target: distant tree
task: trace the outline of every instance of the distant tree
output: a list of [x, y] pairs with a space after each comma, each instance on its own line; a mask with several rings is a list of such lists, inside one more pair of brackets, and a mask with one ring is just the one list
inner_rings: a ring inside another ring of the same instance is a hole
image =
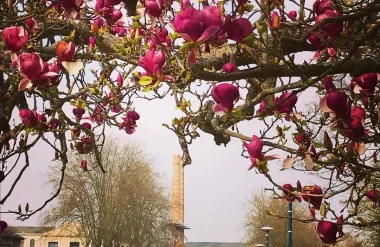
[[[360, 222], [361, 227], [358, 228], [359, 231], [368, 244], [368, 246], [375, 247], [380, 246], [380, 225], [376, 224], [376, 223], [380, 222], [380, 208], [374, 206], [378, 206], [376, 204], [369, 200], [366, 201], [368, 202], [360, 204], [358, 218]], [[377, 177], [373, 180], [380, 181]], [[369, 222], [371, 226], [372, 227], [367, 227]], [[377, 173], [374, 175], [378, 175]]]
[[[115, 139], [106, 143], [101, 152], [101, 157], [106, 173], [102, 172], [98, 167], [89, 172], [91, 164], [96, 164], [94, 155], [77, 156], [71, 155], [61, 193], [56, 204], [52, 206], [43, 216], [41, 220], [43, 225], [60, 225], [70, 222], [78, 222], [82, 227], [87, 246], [91, 242], [93, 246], [112, 246], [112, 243], [118, 244], [125, 243], [132, 247], [168, 246], [170, 235], [168, 224], [169, 220], [169, 200], [166, 192], [161, 182], [159, 174], [152, 169], [151, 162], [147, 157], [142, 148], [135, 144], [120, 145]], [[56, 178], [56, 169], [53, 168], [49, 176], [49, 183], [57, 187]]]
[[[275, 217], [269, 214], [274, 214], [285, 217], [287, 216], [287, 204], [281, 200], [271, 198], [271, 197], [262, 191], [254, 191], [252, 196], [247, 205], [248, 210], [244, 222], [248, 243], [253, 244], [264, 243], [265, 239], [264, 232], [260, 229], [264, 226], [269, 226], [275, 229], [270, 232], [270, 247], [283, 247], [287, 246], [287, 219]], [[315, 223], [307, 223], [295, 221], [293, 223], [293, 247], [306, 247], [304, 246], [313, 247], [320, 247], [322, 243], [315, 233]], [[296, 202], [293, 205], [293, 217], [305, 219], [310, 217], [309, 209], [303, 204]]]
[[367, 241], [364, 241], [360, 239], [359, 238], [352, 235], [348, 235], [344, 240], [345, 241], [340, 242], [335, 245], [337, 247], [368, 247], [371, 246], [367, 244]]

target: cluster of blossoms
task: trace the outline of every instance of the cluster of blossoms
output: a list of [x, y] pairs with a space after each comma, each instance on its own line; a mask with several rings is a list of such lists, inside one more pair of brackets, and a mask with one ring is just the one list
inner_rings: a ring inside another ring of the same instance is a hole
[[315, 24], [319, 26], [319, 30], [310, 35], [307, 41], [314, 46], [318, 50], [315, 56], [317, 59], [322, 51], [326, 50], [331, 57], [335, 57], [336, 53], [334, 48], [328, 46], [327, 44], [332, 43], [343, 31], [343, 26], [344, 28], [343, 22], [329, 22], [324, 20], [327, 19], [341, 16], [343, 14], [337, 10], [333, 9], [333, 2], [330, 0], [316, 0], [313, 6], [313, 10], [316, 16], [315, 20]]
[[[304, 201], [309, 203], [312, 207], [311, 208], [311, 214], [315, 219], [315, 211], [321, 209], [323, 198], [323, 192], [321, 187], [317, 185], [310, 185], [302, 187], [300, 182], [298, 180], [297, 185], [295, 189], [291, 184], [285, 184], [281, 187], [285, 198], [288, 202], [294, 202], [296, 199], [300, 202]], [[318, 220], [316, 227], [316, 231], [318, 235], [325, 244], [332, 244], [336, 243], [338, 237], [338, 233], [342, 235], [342, 230], [343, 216], [339, 216], [336, 222], [334, 222], [323, 220]], [[322, 211], [321, 214], [326, 213]], [[301, 196], [298, 195], [301, 194]]]

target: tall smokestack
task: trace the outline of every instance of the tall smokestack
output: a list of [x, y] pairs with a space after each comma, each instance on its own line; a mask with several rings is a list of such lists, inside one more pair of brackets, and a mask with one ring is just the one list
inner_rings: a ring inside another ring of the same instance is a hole
[[179, 200], [180, 204], [179, 211], [179, 215], [180, 215], [179, 219], [181, 223], [184, 223], [184, 168], [182, 160], [180, 162], [180, 168], [179, 166], [180, 174], [180, 184], [179, 182], [180, 188], [180, 196]]
[[[183, 163], [181, 158], [179, 166], [180, 174], [180, 179], [179, 183], [180, 187], [179, 202], [179, 220], [182, 225], [184, 225], [184, 168]], [[182, 244], [184, 244], [184, 228], [181, 228], [180, 233], [180, 239]]]
[[184, 246], [184, 230], [189, 228], [184, 225], [184, 171], [183, 162], [180, 155], [173, 155], [173, 166], [172, 189], [172, 201], [171, 216], [172, 234], [174, 242], [174, 246]]
[[181, 191], [180, 180], [181, 174], [180, 176], [181, 170], [181, 160], [180, 155], [174, 155], [173, 158], [173, 166], [172, 187], [172, 199], [171, 218], [171, 222], [175, 224], [176, 223], [180, 222], [180, 197]]

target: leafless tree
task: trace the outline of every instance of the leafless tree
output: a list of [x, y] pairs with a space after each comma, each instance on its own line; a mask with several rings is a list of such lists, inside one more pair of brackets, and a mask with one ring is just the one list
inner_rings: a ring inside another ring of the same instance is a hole
[[[106, 143], [101, 153], [102, 160], [106, 173], [97, 168], [90, 172], [86, 172], [80, 165], [82, 160], [86, 160], [89, 165], [96, 161], [94, 155], [76, 156], [71, 156], [64, 183], [56, 204], [50, 207], [41, 220], [44, 225], [60, 225], [70, 222], [79, 222], [82, 227], [84, 237], [87, 245], [91, 242], [93, 246], [112, 246], [112, 243], [117, 244], [125, 243], [132, 247], [164, 246], [170, 238], [168, 225], [169, 221], [169, 200], [159, 174], [153, 170], [151, 161], [141, 147], [135, 143], [123, 144], [114, 139]], [[49, 183], [57, 186], [55, 168], [49, 174]]]
[[[287, 215], [287, 203], [280, 200], [271, 198], [269, 195], [262, 191], [254, 191], [252, 196], [247, 205], [247, 213], [244, 220], [244, 224], [246, 231], [246, 236], [249, 244], [257, 244], [265, 242], [264, 232], [260, 229], [265, 226], [271, 226], [274, 230], [270, 232], [270, 243], [272, 247], [283, 247], [287, 246], [287, 219], [283, 218], [273, 217], [273, 215], [278, 215], [284, 217]], [[321, 242], [315, 232], [315, 223], [304, 223], [295, 221], [293, 224], [293, 246], [296, 247], [317, 247], [321, 247]], [[310, 218], [309, 209], [303, 204], [295, 202], [293, 204], [293, 218]]]

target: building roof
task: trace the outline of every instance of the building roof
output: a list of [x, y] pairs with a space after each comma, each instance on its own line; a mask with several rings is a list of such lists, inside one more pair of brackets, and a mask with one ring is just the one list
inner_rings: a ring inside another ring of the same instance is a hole
[[7, 229], [8, 230], [2, 230], [4, 231], [0, 232], [0, 238], [9, 239], [14, 239], [21, 240], [25, 239], [21, 236]]
[[52, 227], [45, 227], [27, 226], [10, 226], [6, 229], [9, 231], [14, 232], [19, 234], [26, 233], [32, 233], [41, 234], [52, 230], [56, 228]]
[[186, 244], [185, 242], [185, 247], [246, 247], [246, 244], [244, 243], [232, 243], [214, 242], [187, 242]]
[[44, 233], [43, 236], [52, 237], [52, 236], [57, 237], [80, 237], [82, 234], [83, 236], [83, 229], [80, 224], [75, 222], [70, 222], [72, 223], [68, 223], [52, 230]]

